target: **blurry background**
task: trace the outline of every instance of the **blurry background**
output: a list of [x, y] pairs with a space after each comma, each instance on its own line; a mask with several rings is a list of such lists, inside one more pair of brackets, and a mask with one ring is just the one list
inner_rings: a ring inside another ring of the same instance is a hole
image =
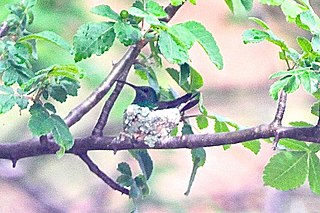
[[[268, 94], [269, 87], [272, 83], [267, 77], [272, 73], [286, 68], [284, 62], [278, 61], [278, 49], [269, 43], [263, 43], [256, 45], [243, 45], [241, 37], [244, 30], [256, 26], [247, 20], [247, 16], [255, 16], [267, 22], [276, 34], [283, 38], [294, 47], [296, 34], [303, 35], [304, 32], [287, 23], [279, 8], [263, 6], [256, 3], [250, 14], [245, 14], [243, 9], [238, 9], [235, 17], [231, 14], [223, 0], [198, 1], [197, 7], [186, 3], [170, 23], [177, 23], [193, 19], [202, 23], [211, 31], [217, 42], [223, 56], [225, 66], [222, 71], [218, 71], [198, 45], [191, 50], [192, 65], [203, 75], [205, 84], [202, 90], [209, 113], [217, 114], [228, 118], [243, 126], [253, 126], [271, 121], [277, 105]], [[291, 192], [281, 192], [263, 186], [262, 177], [263, 168], [273, 154], [270, 144], [263, 143], [260, 153], [256, 155], [237, 144], [225, 152], [222, 147], [206, 148], [207, 158], [205, 166], [199, 169], [191, 193], [188, 197], [184, 196], [192, 167], [190, 150], [156, 150], [150, 151], [155, 167], [150, 182], [151, 194], [141, 205], [141, 212], [317, 212], [320, 207], [319, 197], [312, 195], [307, 186]], [[54, 156], [44, 156], [18, 161], [16, 168], [12, 169], [10, 161], [0, 160], [0, 213], [5, 212], [130, 212], [133, 203], [125, 196], [112, 190], [93, 174], [80, 159], [75, 156], [66, 155], [60, 161]], [[133, 1], [97, 0], [70, 1], [66, 0], [38, 0], [35, 10], [35, 21], [32, 27], [32, 31], [52, 30], [72, 42], [72, 37], [79, 26], [86, 22], [105, 20], [90, 13], [91, 8], [100, 4], [108, 4], [118, 13], [124, 7], [129, 8]], [[113, 62], [119, 60], [126, 48], [117, 43], [110, 51], [99, 57], [94, 56], [77, 64], [85, 70], [86, 74], [78, 97], [71, 97], [63, 105], [57, 103], [59, 114], [63, 117], [85, 97], [103, 80], [110, 70]], [[0, 143], [17, 142], [31, 137], [27, 127], [28, 113], [23, 111], [21, 116], [16, 108], [8, 114], [0, 115]], [[294, 120], [304, 120], [315, 123], [316, 118], [312, 117], [309, 109], [313, 100], [301, 90], [294, 95], [289, 96], [287, 109], [284, 120], [285, 124]], [[125, 152], [119, 152], [115, 155], [111, 152], [103, 151], [89, 152], [94, 161], [109, 175], [115, 179], [118, 175], [116, 168], [121, 161], [128, 161], [134, 169], [136, 175], [139, 171], [137, 163]], [[65, 52], [50, 44], [39, 42], [39, 61], [35, 65], [35, 69], [40, 69], [55, 63], [73, 63], [73, 58]], [[122, 95], [117, 101], [105, 134], [117, 135], [121, 129], [122, 112], [131, 101], [135, 92], [125, 87], [126, 95]], [[95, 123], [103, 103], [101, 103], [71, 129], [76, 137], [88, 134]], [[173, 81], [167, 81], [168, 75], [161, 71], [160, 81], [164, 87], [177, 87]], [[4, 5], [14, 1], [0, 0], [0, 22], [4, 19], [8, 12]], [[128, 81], [138, 84], [143, 83], [131, 72]], [[213, 126], [204, 131], [212, 132]]]

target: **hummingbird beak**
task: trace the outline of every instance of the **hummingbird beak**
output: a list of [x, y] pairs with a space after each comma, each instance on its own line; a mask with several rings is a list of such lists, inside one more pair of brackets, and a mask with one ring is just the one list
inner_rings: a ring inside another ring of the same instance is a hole
[[114, 80], [116, 81], [130, 86], [135, 89], [136, 89], [138, 88], [134, 85], [125, 81], [119, 80]]

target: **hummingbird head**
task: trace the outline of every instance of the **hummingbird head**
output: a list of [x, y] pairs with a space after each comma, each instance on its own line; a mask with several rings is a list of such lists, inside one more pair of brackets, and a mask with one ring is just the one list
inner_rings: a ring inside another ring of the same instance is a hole
[[127, 82], [119, 80], [116, 80], [119, 82], [128, 85], [134, 89], [135, 89], [136, 95], [134, 100], [131, 104], [135, 104], [141, 107], [147, 107], [151, 109], [156, 107], [157, 105], [158, 100], [157, 95], [155, 91], [152, 87], [146, 86], [137, 86]]

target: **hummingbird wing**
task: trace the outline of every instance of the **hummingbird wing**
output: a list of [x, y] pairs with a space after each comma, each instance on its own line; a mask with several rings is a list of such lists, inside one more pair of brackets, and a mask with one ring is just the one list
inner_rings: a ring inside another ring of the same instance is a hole
[[177, 108], [182, 105], [184, 105], [180, 111], [185, 111], [191, 108], [196, 105], [199, 101], [198, 99], [193, 99], [197, 97], [199, 93], [188, 93], [174, 100], [170, 101], [166, 101], [158, 102], [157, 105], [158, 105], [157, 110], [173, 108]]

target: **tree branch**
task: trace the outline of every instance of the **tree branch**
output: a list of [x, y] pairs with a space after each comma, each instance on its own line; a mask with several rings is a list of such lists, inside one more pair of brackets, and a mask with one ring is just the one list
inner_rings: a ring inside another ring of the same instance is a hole
[[[202, 147], [208, 147], [240, 143], [252, 140], [274, 137], [278, 134], [280, 138], [288, 138], [303, 141], [318, 143], [320, 143], [320, 127], [317, 126], [300, 128], [296, 127], [275, 127], [271, 125], [260, 125], [255, 127], [232, 132], [212, 134], [186, 135], [169, 138], [155, 145], [155, 147], [149, 147], [145, 144], [141, 142], [133, 142], [129, 140], [117, 141], [115, 137], [99, 137], [99, 138], [90, 136], [76, 139], [73, 148], [66, 153], [69, 153], [79, 155], [88, 151], [95, 150], [109, 150], [113, 151], [137, 149], [173, 149], [186, 148], [190, 149]], [[20, 159], [29, 157], [33, 157], [42, 155], [55, 154], [59, 149], [58, 145], [53, 142], [52, 140], [48, 142], [49, 148], [39, 143], [39, 139], [33, 139], [15, 143], [0, 143], [0, 159], [7, 159], [15, 162]]]
[[[103, 107], [102, 111], [96, 124], [92, 132], [92, 136], [96, 137], [100, 137], [103, 136], [103, 130], [107, 123], [111, 109], [113, 108], [114, 104], [122, 89], [124, 85], [125, 84], [119, 83], [117, 83], [115, 88], [114, 90], [108, 99], [105, 103]], [[128, 73], [125, 73], [122, 78], [119, 79], [121, 80], [125, 80], [127, 76]]]
[[95, 174], [101, 179], [108, 185], [113, 189], [119, 191], [124, 194], [129, 195], [129, 190], [123, 187], [114, 181], [102, 171], [99, 168], [89, 157], [86, 152], [82, 154], [77, 155], [86, 163], [90, 170], [92, 172]]

